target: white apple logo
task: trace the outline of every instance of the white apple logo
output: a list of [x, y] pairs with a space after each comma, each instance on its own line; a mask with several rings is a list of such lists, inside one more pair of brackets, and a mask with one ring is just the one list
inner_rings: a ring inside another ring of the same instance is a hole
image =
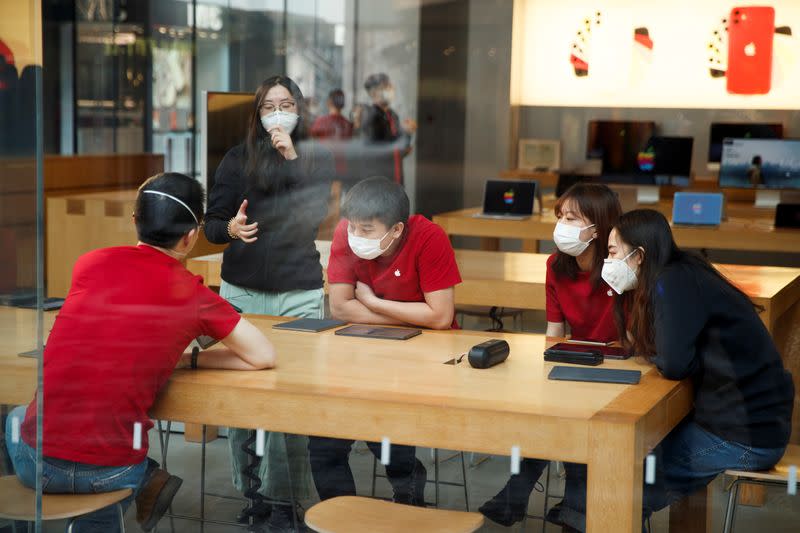
[[755, 56], [756, 52], [756, 48], [755, 43], [751, 42], [745, 46], [744, 51], [745, 55], [749, 57], [751, 57]]

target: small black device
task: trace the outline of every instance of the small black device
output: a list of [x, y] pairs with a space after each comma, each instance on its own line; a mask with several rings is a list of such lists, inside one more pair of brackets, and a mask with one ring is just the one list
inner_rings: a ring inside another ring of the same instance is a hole
[[641, 377], [641, 371], [634, 370], [605, 369], [555, 366], [548, 375], [548, 379], [553, 380], [579, 381], [588, 382], [612, 383], [629, 384], [639, 384]]
[[777, 228], [800, 228], [800, 204], [794, 203], [781, 203], [776, 206], [776, 213], [774, 226]]
[[491, 367], [501, 363], [505, 361], [509, 355], [510, 351], [510, 347], [506, 341], [501, 339], [491, 339], [482, 343], [473, 346], [468, 353], [468, 361], [472, 367], [483, 369]]
[[[628, 359], [632, 355], [621, 347], [615, 346], [603, 345], [599, 343], [591, 344], [578, 341], [570, 341], [558, 343], [550, 347], [544, 352], [546, 356], [549, 353], [559, 354], [563, 353], [570, 354], [576, 353], [585, 354], [599, 353], [603, 357], [609, 359]], [[563, 363], [568, 361], [559, 361]], [[546, 358], [545, 356], [545, 360], [551, 360]]]
[[347, 324], [347, 322], [333, 319], [323, 319], [301, 318], [298, 319], [273, 325], [273, 329], [281, 329], [308, 332], [319, 332], [345, 325]]
[[568, 363], [572, 365], [579, 365], [596, 366], [603, 363], [603, 356], [597, 348], [592, 348], [585, 351], [557, 350], [545, 350], [544, 355], [544, 360], [553, 363]]

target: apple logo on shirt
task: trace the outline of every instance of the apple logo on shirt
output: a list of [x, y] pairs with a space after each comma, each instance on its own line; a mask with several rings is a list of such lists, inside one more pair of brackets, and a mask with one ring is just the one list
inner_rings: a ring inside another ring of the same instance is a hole
[[400, 277], [401, 275], [401, 273], [399, 269], [396, 269], [394, 273], [394, 274], [396, 277]]

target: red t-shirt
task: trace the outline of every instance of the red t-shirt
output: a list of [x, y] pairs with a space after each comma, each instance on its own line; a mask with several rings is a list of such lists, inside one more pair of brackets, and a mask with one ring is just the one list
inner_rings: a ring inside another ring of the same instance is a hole
[[[153, 425], [148, 415], [157, 393], [169, 378], [182, 353], [193, 339], [202, 334], [221, 339], [229, 335], [241, 318], [228, 303], [203, 285], [202, 278], [187, 271], [179, 261], [149, 246], [129, 246], [100, 249], [84, 254], [75, 264], [70, 291], [47, 340], [43, 363], [43, 456], [103, 466], [122, 466], [143, 462], [148, 450], [147, 432]], [[22, 437], [30, 445], [35, 444], [36, 428], [35, 400], [29, 406], [22, 427]], [[142, 424], [141, 449], [133, 450], [134, 426], [137, 422]]]
[[559, 276], [551, 269], [557, 254], [553, 254], [547, 259], [546, 282], [546, 318], [548, 322], [566, 322], [570, 327], [572, 339], [608, 342], [619, 339], [614, 319], [614, 301], [612, 289], [602, 280], [596, 290], [590, 280], [591, 272], [579, 272], [575, 281], [566, 276]]
[[[347, 283], [355, 285], [357, 281], [365, 282], [379, 298], [404, 302], [425, 302], [423, 294], [452, 287], [461, 282], [461, 278], [450, 241], [444, 231], [437, 225], [420, 215], [412, 215], [408, 220], [398, 250], [390, 257], [381, 256], [373, 260], [359, 259], [351, 250], [348, 243], [348, 221], [344, 219], [340, 221], [334, 233], [327, 273], [328, 283]], [[454, 320], [453, 327], [458, 327]]]

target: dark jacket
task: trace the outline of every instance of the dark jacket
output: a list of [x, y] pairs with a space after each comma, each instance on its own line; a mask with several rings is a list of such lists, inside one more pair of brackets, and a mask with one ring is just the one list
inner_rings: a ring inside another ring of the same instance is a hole
[[[215, 184], [209, 195], [204, 231], [209, 241], [220, 244], [230, 243], [223, 256], [221, 276], [226, 282], [242, 287], [265, 291], [284, 292], [294, 290], [310, 290], [322, 287], [322, 271], [314, 241], [320, 224], [327, 214], [330, 194], [330, 185], [334, 170], [333, 158], [329, 151], [318, 143], [308, 141], [297, 147], [298, 158], [291, 161], [283, 161], [279, 168], [285, 185], [269, 191], [250, 185], [244, 171], [246, 160], [244, 144], [234, 147], [226, 154], [215, 173]], [[247, 215], [249, 224], [257, 220], [259, 226], [256, 241], [248, 244], [238, 240], [231, 240], [227, 232], [228, 223], [236, 214], [244, 198], [248, 200]]]
[[694, 420], [710, 432], [726, 440], [762, 448], [780, 448], [787, 444], [790, 436], [794, 391], [791, 375], [787, 372], [768, 331], [758, 316], [750, 300], [717, 276], [698, 265], [677, 262], [667, 266], [659, 276], [653, 291], [654, 326], [657, 355], [655, 361], [662, 374], [669, 379], [692, 378], [695, 385]]
[[402, 160], [408, 153], [411, 141], [410, 135], [404, 130], [396, 113], [390, 109], [386, 111], [375, 104], [365, 110], [360, 133], [362, 143], [361, 166], [360, 174], [362, 178], [377, 176], [382, 176], [402, 184], [403, 180]]

